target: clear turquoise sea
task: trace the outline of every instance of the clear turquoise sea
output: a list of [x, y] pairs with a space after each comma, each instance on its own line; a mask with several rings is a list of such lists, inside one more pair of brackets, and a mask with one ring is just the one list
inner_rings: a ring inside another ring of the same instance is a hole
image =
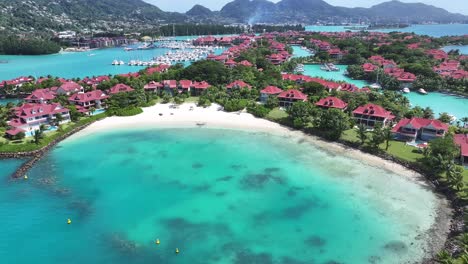
[[[2, 231], [0, 238], [0, 258], [3, 263], [69, 263], [237, 263], [308, 263], [410, 263], [420, 260], [428, 240], [426, 233], [434, 222], [436, 202], [435, 196], [425, 188], [391, 172], [364, 164], [360, 161], [323, 151], [303, 139], [274, 136], [262, 133], [197, 128], [193, 129], [154, 129], [101, 132], [85, 138], [73, 137], [61, 143], [30, 172], [28, 180], [9, 181], [7, 176], [18, 163], [14, 161], [2, 161], [0, 165], [4, 180], [0, 181], [0, 224]], [[175, 248], [181, 249], [177, 256], [174, 252]], [[153, 243], [159, 237], [161, 245]], [[69, 217], [73, 224], [66, 224]]]
[[[126, 65], [118, 66], [111, 65], [114, 60], [121, 60], [127, 63], [131, 60], [135, 60], [150, 61], [153, 57], [162, 56], [171, 49], [159, 48], [148, 50], [124, 51], [123, 47], [112, 48], [93, 50], [85, 52], [65, 52], [57, 54], [33, 56], [0, 55], [0, 61], [8, 61], [0, 64], [0, 80], [7, 80], [21, 76], [32, 76], [37, 77], [51, 75], [66, 78], [74, 78], [76, 77], [83, 78], [87, 76], [95, 76], [113, 74], [119, 74], [133, 72], [137, 72], [146, 67], [140, 66], [130, 66]], [[219, 49], [214, 53], [218, 54], [222, 53], [223, 49]], [[187, 62], [184, 64], [188, 65], [191, 63]]]
[[444, 94], [442, 93], [432, 92], [427, 95], [422, 95], [415, 92], [410, 93], [405, 95], [410, 101], [413, 106], [429, 107], [433, 110], [436, 117], [438, 117], [440, 113], [446, 112], [460, 119], [468, 116], [468, 99], [463, 97], [456, 96]]

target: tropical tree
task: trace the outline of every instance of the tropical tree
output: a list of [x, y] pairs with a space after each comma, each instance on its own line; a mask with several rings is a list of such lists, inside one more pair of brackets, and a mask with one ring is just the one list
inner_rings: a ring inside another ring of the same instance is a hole
[[448, 113], [444, 112], [442, 113], [440, 113], [439, 116], [438, 120], [445, 123], [450, 123], [452, 120], [452, 118]]
[[370, 142], [373, 149], [378, 149], [380, 144], [384, 143], [385, 141], [385, 137], [384, 139], [382, 124], [380, 123], [376, 123], [372, 132], [372, 137]]
[[361, 124], [359, 124], [358, 127], [358, 136], [360, 140], [360, 145], [364, 145], [365, 142], [367, 138], [367, 127], [365, 125]]
[[40, 129], [38, 129], [34, 131], [34, 142], [37, 146], [39, 144], [41, 139], [42, 139], [43, 135], [43, 131]]
[[458, 191], [461, 191], [464, 187], [464, 183], [463, 174], [464, 170], [463, 167], [455, 165], [456, 164], [450, 164], [446, 173], [447, 177], [447, 181], [450, 186]]
[[312, 105], [310, 103], [306, 102], [297, 102], [293, 104], [287, 109], [287, 112], [293, 123], [296, 128], [302, 128], [312, 121], [312, 115], [314, 110]]
[[382, 132], [383, 138], [385, 142], [385, 149], [387, 152], [390, 145], [390, 142], [393, 138], [393, 134], [390, 127], [385, 127]]
[[426, 107], [423, 112], [423, 118], [429, 119], [433, 119], [434, 117], [434, 113], [432, 109], [428, 107]]
[[344, 131], [348, 129], [350, 125], [349, 116], [341, 110], [337, 109], [327, 109], [329, 110], [323, 111], [318, 122], [317, 121], [318, 128], [325, 132], [326, 137], [331, 140], [338, 140], [341, 136]]
[[468, 121], [468, 117], [464, 117], [459, 120], [462, 122], [463, 122], [465, 128], [467, 125]]
[[436, 261], [437, 263], [446, 264], [454, 264], [455, 262], [455, 260], [454, 260], [449, 252], [445, 250], [441, 250], [436, 256]]

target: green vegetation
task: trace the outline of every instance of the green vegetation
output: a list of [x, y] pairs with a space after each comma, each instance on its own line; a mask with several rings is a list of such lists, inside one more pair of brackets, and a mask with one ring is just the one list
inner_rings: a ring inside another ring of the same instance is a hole
[[118, 116], [134, 116], [142, 113], [143, 111], [141, 108], [137, 107], [125, 107], [127, 108], [118, 109], [113, 111], [112, 114]]
[[34, 55], [51, 54], [56, 53], [60, 51], [60, 45], [50, 40], [32, 37], [28, 38], [22, 38], [12, 35], [0, 35], [0, 54], [13, 55]]

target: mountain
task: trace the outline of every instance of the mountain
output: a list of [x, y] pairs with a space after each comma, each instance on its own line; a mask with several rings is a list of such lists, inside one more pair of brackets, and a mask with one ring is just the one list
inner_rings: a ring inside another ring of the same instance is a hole
[[364, 14], [369, 17], [380, 18], [386, 20], [391, 20], [400, 19], [406, 22], [406, 19], [416, 21], [437, 21], [441, 22], [462, 21], [466, 21], [467, 18], [468, 17], [460, 14], [454, 14], [447, 11], [441, 8], [438, 8], [433, 6], [420, 3], [403, 3], [399, 1], [390, 1], [375, 5], [365, 11]]
[[213, 12], [209, 9], [201, 5], [196, 4], [198, 5], [193, 6], [190, 10], [186, 12], [186, 15], [188, 16], [197, 17], [195, 16], [202, 17], [208, 17], [213, 15]]
[[22, 31], [47, 30], [58, 30], [68, 28], [89, 28], [107, 30], [105, 29], [134, 28], [146, 27], [150, 25], [155, 25], [166, 21], [173, 22], [186, 20], [183, 14], [165, 12], [155, 6], [140, 0], [56, 0], [52, 1], [48, 0], [31, 0], [27, 1], [19, 0], [0, 0], [0, 27]]
[[464, 15], [451, 13], [443, 9], [420, 3], [404, 3], [397, 1], [386, 2], [367, 8], [349, 8], [334, 6], [322, 0], [282, 0], [275, 4], [265, 0], [234, 0], [223, 7], [220, 12], [221, 17], [243, 23], [253, 22], [260, 23], [314, 23], [318, 21], [332, 21], [339, 22], [348, 19], [361, 19], [365, 21], [366, 19], [370, 22], [401, 22], [418, 23], [430, 21], [437, 22], [459, 22], [468, 21], [468, 17]]
[[265, 0], [233, 0], [235, 1], [226, 4], [220, 11], [220, 15], [225, 18], [229, 18], [237, 22], [246, 22], [244, 23], [252, 22], [256, 22], [257, 18], [267, 18], [274, 13], [275, 9], [275, 4], [269, 1]]
[[184, 14], [172, 12], [165, 12], [157, 7], [142, 0], [0, 0], [0, 31], [4, 29], [15, 32], [28, 32], [39, 33], [71, 29], [100, 31], [119, 30], [137, 30], [152, 29], [156, 26], [163, 24], [182, 23], [196, 23], [219, 24], [243, 23], [308, 24], [318, 22], [333, 22], [337, 23], [351, 20], [355, 21], [359, 20], [370, 22], [402, 22], [417, 23], [429, 21], [438, 22], [468, 22], [468, 17], [460, 14], [453, 14], [443, 9], [420, 3], [403, 3], [396, 0], [375, 5], [370, 8], [349, 8], [333, 6], [322, 0], [282, 0], [275, 4], [267, 0], [235, 0], [227, 4], [219, 11], [213, 11], [201, 5], [196, 5]]

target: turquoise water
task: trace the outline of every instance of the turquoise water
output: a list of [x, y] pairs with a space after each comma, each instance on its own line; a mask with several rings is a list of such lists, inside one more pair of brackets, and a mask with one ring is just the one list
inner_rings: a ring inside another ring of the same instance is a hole
[[451, 50], [459, 50], [460, 54], [468, 55], [468, 45], [456, 46], [458, 45], [455, 45], [451, 46], [446, 46], [442, 48], [444, 51], [449, 52]]
[[[458, 35], [458, 36], [467, 34], [468, 30], [468, 24], [439, 24], [437, 25], [412, 25], [406, 28], [396, 29], [388, 29], [374, 30], [380, 32], [390, 32], [394, 31], [405, 32], [412, 32], [419, 35], [426, 35], [434, 37], [450, 36], [454, 35]], [[306, 29], [307, 31], [328, 32], [340, 32], [347, 31], [344, 26], [307, 26]]]
[[348, 77], [343, 74], [346, 70], [347, 69], [347, 65], [335, 65], [341, 70], [336, 72], [331, 71], [331, 72], [324, 71], [320, 69], [321, 65], [305, 65], [304, 70], [305, 70], [303, 74], [308, 75], [312, 77], [320, 77], [326, 79], [330, 79], [336, 81], [344, 81], [355, 85], [360, 88], [370, 85], [369, 83], [363, 80], [354, 80]]
[[21, 101], [23, 100], [17, 99], [0, 99], [0, 105], [5, 105], [11, 102], [15, 104], [15, 105]]
[[466, 98], [449, 95], [435, 92], [431, 92], [427, 95], [422, 95], [415, 92], [410, 93], [405, 95], [410, 101], [413, 106], [429, 107], [433, 110], [436, 117], [443, 112], [447, 112], [455, 116], [459, 119], [463, 118], [468, 116], [468, 99]]
[[[130, 66], [126, 65], [118, 66], [111, 65], [113, 60], [122, 60], [127, 63], [131, 60], [141, 60], [148, 61], [155, 57], [162, 55], [171, 50], [169, 49], [159, 48], [151, 50], [146, 50], [126, 51], [122, 48], [110, 48], [106, 49], [93, 50], [85, 52], [66, 52], [58, 54], [35, 56], [22, 56], [0, 55], [0, 60], [9, 61], [0, 65], [0, 80], [6, 80], [22, 76], [32, 76], [37, 77], [50, 75], [68, 78], [104, 75], [113, 74], [119, 74], [133, 72], [137, 72], [146, 67], [142, 66]], [[220, 54], [224, 50], [218, 49], [215, 53]], [[184, 64], [188, 65], [191, 63], [187, 62]]]
[[313, 55], [309, 52], [305, 50], [301, 49], [301, 47], [299, 46], [292, 46], [293, 50], [293, 57], [306, 57], [311, 56]]
[[[434, 222], [435, 196], [427, 189], [391, 172], [363, 164], [359, 161], [325, 152], [302, 139], [273, 136], [261, 133], [196, 128], [192, 129], [152, 129], [98, 133], [82, 138], [73, 137], [61, 143], [29, 173], [29, 180], [1, 181], [0, 204], [0, 225], [4, 227], [0, 239], [0, 255], [3, 263], [202, 263], [405, 263], [420, 260], [427, 240], [426, 233]], [[162, 243], [158, 246], [153, 243], [157, 237]], [[72, 225], [66, 225], [67, 218], [72, 219]], [[176, 247], [180, 249], [180, 254], [173, 253]]]

